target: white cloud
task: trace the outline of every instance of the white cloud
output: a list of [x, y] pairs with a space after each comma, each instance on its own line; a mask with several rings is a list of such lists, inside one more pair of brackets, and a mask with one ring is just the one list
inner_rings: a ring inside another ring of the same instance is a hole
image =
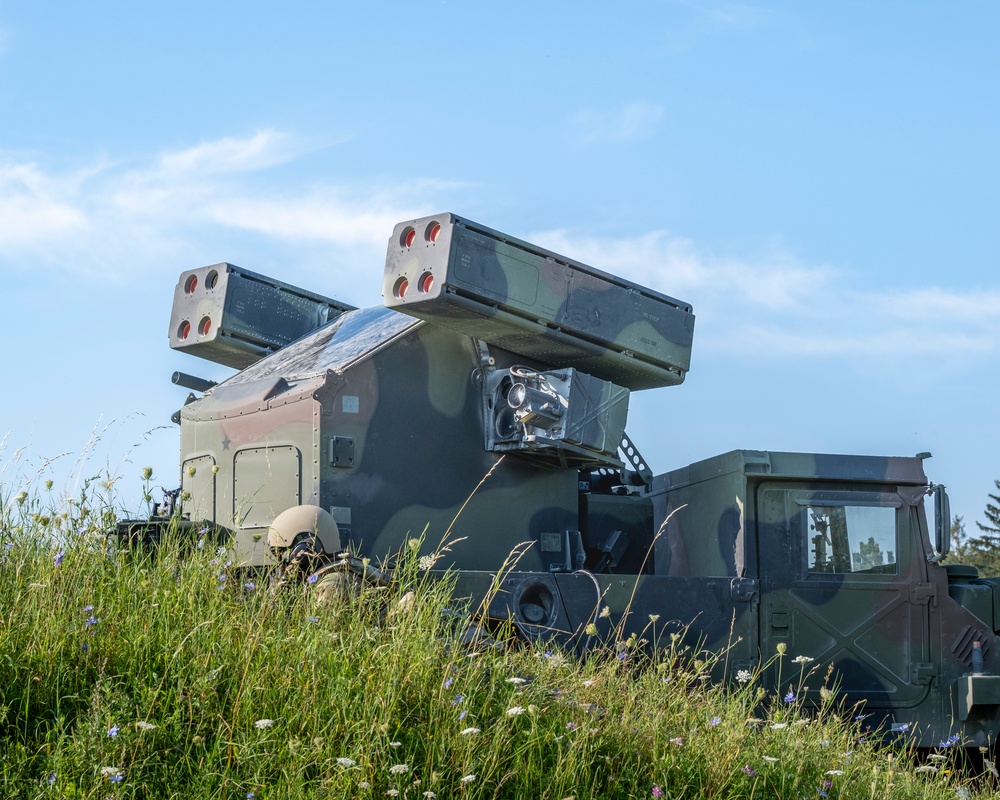
[[632, 141], [649, 137], [653, 133], [663, 114], [663, 108], [656, 104], [641, 101], [629, 103], [616, 109], [582, 109], [572, 116], [571, 123], [578, 140], [585, 145], [628, 143]]
[[293, 195], [276, 190], [259, 179], [262, 172], [293, 161], [316, 149], [280, 131], [266, 130], [243, 138], [229, 137], [166, 153], [142, 163], [99, 161], [82, 169], [62, 172], [0, 152], [0, 267], [12, 270], [46, 269], [72, 272], [84, 276], [105, 275], [107, 263], [129, 264], [129, 270], [114, 270], [109, 280], [139, 279], [155, 271], [227, 256], [215, 251], [232, 231], [249, 232], [302, 249], [319, 246], [382, 253], [393, 225], [401, 219], [428, 213], [427, 204], [449, 186], [437, 181], [408, 181], [404, 187], [355, 186], [316, 179]]
[[856, 277], [828, 266], [807, 266], [778, 248], [751, 258], [718, 258], [701, 252], [693, 242], [658, 230], [630, 239], [581, 238], [560, 230], [533, 234], [528, 238], [554, 251], [569, 254], [583, 262], [692, 304], [697, 318], [696, 347], [752, 356], [756, 354], [883, 359], [928, 356], [953, 359], [995, 352], [1000, 344], [1000, 289], [958, 291], [935, 287], [897, 287], [866, 290], [856, 287]]

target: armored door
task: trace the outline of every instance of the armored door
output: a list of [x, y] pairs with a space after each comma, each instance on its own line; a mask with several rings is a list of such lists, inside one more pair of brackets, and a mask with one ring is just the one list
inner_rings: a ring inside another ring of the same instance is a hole
[[891, 491], [838, 491], [766, 482], [757, 488], [758, 552], [761, 576], [761, 644], [765, 663], [783, 644], [785, 655], [765, 672], [770, 687], [784, 695], [791, 687], [798, 694], [803, 667], [793, 660], [802, 655], [821, 668], [806, 683], [805, 696], [817, 699], [826, 665], [834, 664], [833, 685], [849, 702], [865, 701], [865, 712], [891, 711], [897, 720], [906, 720], [905, 710], [919, 704], [927, 695], [931, 678], [928, 604], [933, 594], [926, 578], [926, 563], [919, 536], [916, 511], [901, 495]]

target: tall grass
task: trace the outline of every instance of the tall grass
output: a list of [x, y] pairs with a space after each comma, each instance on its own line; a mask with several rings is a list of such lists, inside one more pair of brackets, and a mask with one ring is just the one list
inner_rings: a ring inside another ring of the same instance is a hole
[[[391, 586], [364, 586], [347, 597], [308, 581], [274, 596], [264, 575], [238, 572], [207, 534], [191, 542], [171, 536], [155, 555], [110, 548], [106, 534], [115, 515], [102, 492], [87, 483], [75, 502], [55, 501], [49, 492], [0, 490], [0, 798], [337, 798], [341, 797], [590, 798], [950, 798], [993, 794], [993, 782], [956, 772], [961, 749], [943, 748], [920, 766], [905, 750], [875, 746], [832, 695], [822, 709], [805, 709], [798, 700], [802, 684], [825, 681], [821, 665], [794, 663], [784, 654], [789, 693], [769, 698], [751, 674], [743, 684], [717, 686], [706, 679], [710, 664], [687, 653], [677, 638], [650, 656], [638, 644], [596, 652], [583, 663], [545, 646], [462, 645], [463, 617], [452, 604], [448, 581], [433, 581], [420, 569], [421, 541], [406, 547]], [[660, 620], [650, 619], [649, 637], [656, 635]]]

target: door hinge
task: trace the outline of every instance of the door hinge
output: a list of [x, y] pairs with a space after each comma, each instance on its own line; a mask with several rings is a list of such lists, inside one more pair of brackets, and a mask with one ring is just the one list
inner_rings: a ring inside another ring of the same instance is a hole
[[937, 589], [936, 584], [926, 583], [915, 584], [910, 586], [910, 603], [922, 605], [932, 602], [936, 605], [937, 597]]
[[911, 666], [911, 681], [915, 684], [928, 684], [937, 674], [936, 664], [930, 662], [919, 662]]
[[731, 582], [731, 598], [736, 601], [747, 602], [751, 601], [757, 593], [757, 584], [756, 580], [748, 578], [734, 578]]

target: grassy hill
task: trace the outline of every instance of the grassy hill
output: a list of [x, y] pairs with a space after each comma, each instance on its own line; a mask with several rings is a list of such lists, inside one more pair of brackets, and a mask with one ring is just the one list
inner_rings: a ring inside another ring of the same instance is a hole
[[[715, 686], [706, 679], [707, 660], [683, 650], [676, 638], [653, 656], [645, 655], [640, 642], [622, 643], [581, 663], [543, 645], [465, 647], [445, 582], [431, 582], [419, 568], [417, 547], [403, 555], [394, 585], [365, 588], [350, 598], [333, 598], [308, 580], [275, 596], [263, 576], [238, 572], [210, 539], [164, 546], [156, 558], [115, 551], [106, 539], [116, 513], [86, 487], [76, 501], [57, 500], [50, 491], [0, 487], [0, 798], [229, 798], [556, 798], [949, 798], [993, 795], [994, 779], [959, 775], [962, 747], [945, 746], [918, 765], [905, 750], [877, 747], [832, 694], [823, 709], [804, 709], [796, 698], [802, 685], [827, 681], [824, 667], [785, 655], [790, 690], [784, 697], [766, 697], [753, 674], [736, 686]], [[660, 620], [649, 619], [648, 638], [656, 637]]]

